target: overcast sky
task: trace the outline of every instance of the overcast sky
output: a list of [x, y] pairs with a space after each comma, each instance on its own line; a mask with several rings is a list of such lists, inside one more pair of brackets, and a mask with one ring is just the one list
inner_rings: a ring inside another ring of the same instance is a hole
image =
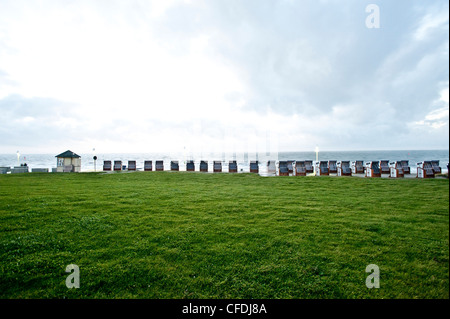
[[[59, 153], [68, 149], [78, 153], [89, 153], [94, 147], [99, 153], [124, 152], [230, 151], [259, 150], [276, 147], [278, 151], [313, 151], [316, 146], [325, 150], [449, 149], [449, 5], [447, 0], [418, 1], [310, 0], [224, 0], [156, 1], [70, 0], [40, 1], [0, 0], [0, 153]], [[370, 3], [379, 7], [379, 28], [369, 28], [366, 22], [375, 23], [375, 11], [365, 12]]]

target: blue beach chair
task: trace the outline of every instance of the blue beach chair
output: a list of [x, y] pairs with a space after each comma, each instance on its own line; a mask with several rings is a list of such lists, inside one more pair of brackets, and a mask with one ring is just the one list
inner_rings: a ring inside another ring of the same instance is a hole
[[195, 171], [195, 165], [193, 160], [189, 160], [186, 165], [186, 171]]
[[178, 161], [171, 161], [170, 165], [171, 167], [171, 171], [179, 171], [179, 165]]
[[200, 171], [203, 172], [208, 172], [208, 163], [207, 161], [203, 161], [203, 159], [200, 163]]
[[112, 164], [110, 160], [106, 160], [104, 161], [103, 162], [103, 171], [111, 171], [112, 167]]
[[289, 176], [289, 173], [287, 161], [279, 161], [279, 176]]
[[163, 160], [157, 160], [155, 163], [155, 171], [164, 171], [164, 165]]
[[337, 161], [335, 160], [329, 160], [328, 163], [328, 167], [329, 173], [337, 174]]
[[229, 164], [229, 172], [232, 173], [237, 173], [238, 170], [237, 163], [234, 159], [233, 161], [230, 161]]
[[381, 177], [381, 171], [379, 165], [379, 161], [372, 161], [367, 163], [366, 164], [366, 177]]
[[258, 161], [251, 161], [250, 164], [250, 172], [253, 173], [259, 173], [259, 166]]
[[222, 172], [222, 162], [220, 161], [213, 161], [213, 172]]
[[144, 171], [152, 171], [152, 162], [151, 160], [148, 160], [144, 161]]
[[305, 161], [295, 161], [295, 168], [294, 173], [295, 171], [295, 176], [306, 176], [306, 170]]

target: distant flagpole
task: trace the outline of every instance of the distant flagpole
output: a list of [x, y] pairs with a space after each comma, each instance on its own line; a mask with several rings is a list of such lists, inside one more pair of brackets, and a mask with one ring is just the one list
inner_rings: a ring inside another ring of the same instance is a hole
[[97, 156], [95, 154], [95, 148], [92, 149], [94, 156], [93, 155], [94, 163], [94, 172], [96, 172], [96, 164]]
[[318, 162], [319, 154], [319, 148], [317, 145], [315, 148], [316, 158], [316, 162]]

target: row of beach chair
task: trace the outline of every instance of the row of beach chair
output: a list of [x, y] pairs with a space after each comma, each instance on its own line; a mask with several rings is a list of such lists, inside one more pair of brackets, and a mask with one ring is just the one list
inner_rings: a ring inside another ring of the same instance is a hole
[[[316, 175], [323, 176], [331, 174], [336, 174], [339, 176], [350, 176], [353, 174], [365, 174], [366, 177], [380, 177], [384, 174], [388, 175], [393, 178], [402, 177], [411, 173], [411, 171], [408, 160], [403, 160], [392, 162], [388, 160], [372, 161], [368, 162], [364, 165], [364, 161], [353, 161], [350, 166], [350, 161], [339, 161], [330, 160], [316, 162]], [[279, 161], [279, 176], [287, 176], [291, 173], [297, 176], [305, 176], [309, 172], [306, 168], [306, 161]], [[438, 160], [417, 163], [417, 178], [434, 178], [436, 174], [441, 174], [442, 171]]]
[[[420, 178], [434, 178], [437, 174], [441, 174], [442, 172], [441, 168], [439, 165], [439, 161], [435, 160], [433, 161], [425, 161], [417, 163], [417, 177]], [[448, 169], [448, 165], [447, 163], [447, 167]]]
[[[120, 160], [114, 161], [114, 165], [112, 165], [112, 161], [106, 159], [103, 164], [103, 171], [122, 171], [124, 168], [124, 166]], [[238, 168], [237, 163], [234, 159], [234, 161], [229, 161], [229, 172], [234, 173], [238, 173]], [[222, 172], [222, 161], [213, 161], [213, 172]], [[144, 163], [144, 171], [153, 171], [153, 161], [147, 159]], [[157, 171], [164, 171], [164, 162], [161, 160], [156, 160], [154, 169]], [[257, 160], [250, 163], [250, 171], [255, 173], [259, 173], [258, 164]], [[195, 165], [193, 160], [186, 161], [186, 171], [195, 171]], [[201, 160], [200, 163], [199, 170], [202, 172], [208, 172], [208, 162]], [[179, 161], [170, 161], [170, 171], [179, 171]], [[136, 171], [136, 161], [128, 161], [128, 171]]]
[[297, 161], [290, 160], [286, 161], [279, 161], [278, 168], [278, 175], [281, 176], [287, 176], [292, 173], [298, 176], [306, 176], [307, 173], [312, 173], [314, 172], [313, 161], [308, 160], [306, 161]]
[[[366, 177], [381, 177], [382, 174], [389, 174], [389, 176], [394, 178], [403, 177], [411, 173], [408, 160], [403, 160], [401, 161], [392, 162], [386, 161], [373, 161], [366, 164]], [[439, 160], [435, 160], [431, 161], [425, 161], [417, 163], [417, 178], [434, 178], [437, 174], [441, 174], [442, 171], [439, 165]]]
[[[333, 160], [316, 162], [314, 167], [313, 161], [309, 160], [300, 161], [294, 160], [278, 161], [278, 176], [287, 176], [291, 175], [298, 176], [305, 176], [311, 173], [321, 176], [326, 176], [332, 174], [337, 174], [337, 176], [352, 176], [352, 174], [363, 174], [367, 177], [380, 177], [385, 174], [395, 178], [402, 177], [411, 173], [408, 159], [391, 162], [387, 160], [365, 162], [361, 160], [353, 161], [339, 161]], [[432, 178], [441, 173], [441, 169], [438, 160], [417, 163], [417, 178]], [[120, 171], [126, 168], [120, 160], [114, 161], [114, 166], [110, 160], [105, 160], [103, 166], [104, 171]], [[250, 161], [250, 173], [259, 173], [259, 161]], [[229, 161], [228, 170], [231, 174], [238, 172], [237, 161]], [[222, 161], [213, 161], [213, 172], [222, 172]], [[163, 160], [156, 160], [154, 170], [157, 171], [164, 171], [164, 164]], [[144, 171], [153, 171], [153, 161], [147, 159], [144, 163]], [[208, 161], [201, 160], [199, 168], [200, 172], [208, 172]], [[193, 160], [186, 161], [186, 171], [195, 171], [195, 165]], [[170, 161], [170, 171], [178, 171], [180, 170], [178, 161]], [[276, 171], [276, 161], [267, 161], [267, 171]], [[128, 171], [136, 171], [136, 161], [128, 161]]]
[[[349, 161], [337, 161], [331, 160], [329, 161], [320, 161], [315, 163], [315, 168], [316, 174], [322, 176], [332, 174], [336, 174], [339, 176], [350, 176], [354, 173], [364, 173], [363, 161], [359, 161], [353, 162], [352, 167]], [[292, 174], [296, 176], [305, 176], [309, 173], [314, 173], [313, 161], [308, 160], [306, 161], [279, 161], [278, 174], [280, 176], [288, 176]]]
[[[114, 166], [112, 166], [112, 162], [108, 160], [105, 160], [103, 163], [103, 171], [111, 171], [112, 169], [115, 171], [119, 171], [123, 170], [123, 168], [122, 161], [114, 161]], [[130, 170], [131, 171], [136, 170], [136, 161], [128, 161], [128, 170]]]

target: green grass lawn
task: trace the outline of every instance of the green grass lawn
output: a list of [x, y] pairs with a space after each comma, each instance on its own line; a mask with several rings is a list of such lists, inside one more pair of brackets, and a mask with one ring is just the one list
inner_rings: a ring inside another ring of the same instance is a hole
[[[264, 177], [251, 174], [213, 174], [182, 172], [139, 172], [135, 173], [26, 174], [0, 175], [0, 298], [315, 298], [449, 298], [449, 181], [445, 179], [424, 180], [412, 179], [373, 179], [350, 177]], [[68, 289], [64, 283], [68, 274], [64, 270], [69, 263], [80, 266], [80, 289]], [[368, 289], [365, 284], [368, 264], [377, 264], [380, 270], [380, 289]]]

